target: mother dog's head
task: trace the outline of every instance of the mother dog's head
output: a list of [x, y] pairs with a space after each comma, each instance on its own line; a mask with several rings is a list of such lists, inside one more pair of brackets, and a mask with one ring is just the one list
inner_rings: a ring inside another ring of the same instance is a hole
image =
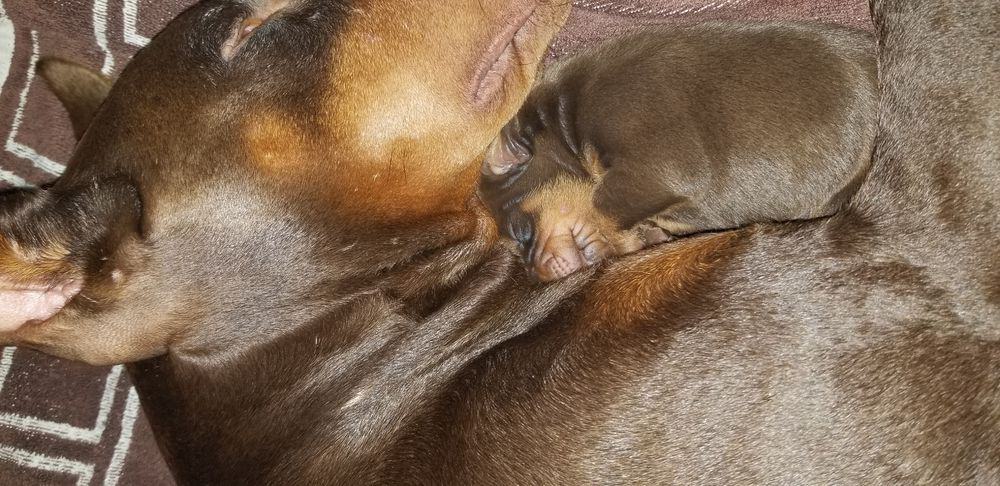
[[441, 1], [211, 0], [199, 3], [174, 20], [125, 69], [96, 114], [83, 113], [102, 100], [80, 100], [81, 93], [99, 97], [108, 90], [103, 79], [61, 62], [44, 63], [42, 70], [78, 121], [94, 119], [84, 133], [64, 175], [49, 189], [16, 191], [0, 198], [0, 343], [30, 346], [58, 356], [96, 363], [126, 362], [157, 355], [179, 346], [195, 352], [226, 348], [211, 326], [235, 326], [228, 339], [248, 339], [265, 334], [278, 316], [306, 319], [319, 313], [322, 301], [335, 299], [349, 277], [375, 272], [405, 256], [416, 240], [454, 238], [469, 225], [444, 222], [442, 215], [464, 211], [472, 194], [478, 159], [493, 135], [514, 112], [530, 86], [541, 55], [570, 10], [568, 0]]

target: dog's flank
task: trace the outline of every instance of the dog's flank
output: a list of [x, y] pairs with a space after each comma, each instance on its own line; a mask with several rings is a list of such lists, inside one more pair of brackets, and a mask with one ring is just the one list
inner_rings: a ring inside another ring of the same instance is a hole
[[[25, 254], [62, 244], [84, 271], [81, 292], [52, 318], [0, 334], [0, 340], [94, 363], [132, 362], [129, 368], [162, 450], [181, 484], [663, 484], [995, 483], [1000, 475], [1000, 358], [995, 241], [1000, 215], [986, 210], [998, 188], [992, 171], [998, 151], [998, 15], [993, 0], [922, 0], [874, 4], [882, 43], [880, 128], [872, 172], [846, 210], [826, 220], [749, 228], [667, 244], [542, 287], [532, 285], [473, 195], [482, 153], [526, 95], [546, 44], [568, 13], [569, 4], [512, 1], [495, 10], [470, 2], [376, 0], [362, 4], [301, 0], [270, 16], [227, 61], [221, 51], [233, 28], [255, 12], [219, 0], [200, 3], [171, 23], [126, 68], [86, 130], [65, 175], [48, 191], [26, 195], [28, 202], [67, 201], [93, 187], [82, 212], [101, 220], [33, 243], [19, 229], [70, 210], [69, 204], [3, 213], [0, 236]], [[532, 6], [539, 30], [516, 46], [525, 61], [503, 65], [501, 89], [486, 103], [469, 96], [487, 51]], [[294, 141], [249, 136], [270, 130], [299, 135]]]
[[560, 61], [545, 72], [516, 116], [491, 145], [484, 160], [481, 193], [509, 237], [519, 241], [530, 267], [542, 281], [560, 278], [612, 255], [619, 255], [682, 235], [741, 227], [753, 223], [798, 220], [829, 216], [844, 204], [867, 173], [875, 135], [876, 75], [874, 40], [867, 33], [834, 26], [777, 22], [756, 24], [729, 23], [663, 28], [648, 28]]

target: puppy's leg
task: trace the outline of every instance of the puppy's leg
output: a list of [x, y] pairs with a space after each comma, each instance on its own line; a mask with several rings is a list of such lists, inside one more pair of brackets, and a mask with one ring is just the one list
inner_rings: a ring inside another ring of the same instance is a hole
[[613, 252], [610, 242], [600, 224], [584, 215], [568, 213], [566, 206], [556, 210], [549, 210], [540, 215], [538, 227], [539, 231], [531, 258], [536, 272], [542, 280], [552, 280], [565, 277], [586, 266], [591, 265], [603, 259]]
[[653, 221], [647, 220], [636, 225], [634, 229], [635, 235], [641, 243], [643, 248], [650, 246], [675, 240], [675, 236]]

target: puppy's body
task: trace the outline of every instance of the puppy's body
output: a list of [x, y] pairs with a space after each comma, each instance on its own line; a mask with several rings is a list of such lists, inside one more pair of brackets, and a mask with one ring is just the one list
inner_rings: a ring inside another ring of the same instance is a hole
[[[649, 228], [656, 228], [671, 236], [743, 226], [752, 223], [806, 219], [831, 215], [854, 192], [868, 168], [875, 131], [876, 82], [874, 40], [866, 33], [830, 25], [777, 23], [773, 24], [719, 24], [648, 30], [613, 41], [555, 65], [542, 76], [516, 117], [506, 126], [486, 157], [482, 193], [508, 234], [528, 248], [537, 274], [545, 280], [563, 276], [609, 253], [626, 253], [648, 242]], [[640, 224], [646, 227], [641, 235], [629, 230]]]
[[270, 12], [264, 4], [208, 0], [175, 20], [132, 60], [87, 129], [63, 178], [48, 189], [15, 193], [0, 199], [0, 276], [23, 285], [82, 281], [65, 306], [47, 308], [38, 322], [5, 322], [0, 340], [94, 363], [133, 362], [129, 369], [166, 458], [182, 484], [692, 484], [997, 483], [1000, 473], [1000, 255], [993, 244], [1000, 229], [996, 174], [1000, 122], [998, 15], [994, 0], [919, 0], [875, 4], [882, 41], [880, 131], [870, 174], [846, 209], [831, 218], [684, 239], [545, 286], [533, 286], [473, 195], [484, 148], [519, 107], [548, 39], [567, 14], [569, 2], [507, 3], [497, 9], [470, 2], [373, 0], [348, 10], [342, 2], [302, 0], [273, 15], [241, 43], [227, 43], [247, 16]]

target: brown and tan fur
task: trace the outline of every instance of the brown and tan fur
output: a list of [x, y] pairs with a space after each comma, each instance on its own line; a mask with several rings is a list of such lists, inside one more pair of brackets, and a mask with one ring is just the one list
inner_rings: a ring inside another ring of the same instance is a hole
[[[533, 284], [498, 237], [497, 228], [475, 195], [475, 176], [485, 148], [527, 95], [537, 61], [567, 12], [568, 3], [503, 3], [487, 10], [475, 2], [293, 2], [261, 23], [228, 60], [221, 53], [241, 24], [267, 7], [211, 0], [178, 17], [127, 66], [81, 139], [66, 174], [50, 188], [6, 194], [0, 207], [0, 236], [23, 247], [62, 242], [71, 252], [64, 262], [85, 278], [78, 293], [48, 319], [13, 323], [23, 308], [6, 303], [0, 344], [21, 345], [92, 363], [127, 363], [160, 445], [181, 484], [747, 484], [996, 483], [1000, 478], [1000, 278], [997, 164], [1000, 66], [997, 11], [992, 0], [920, 0], [874, 4], [881, 47], [879, 133], [870, 175], [845, 209], [829, 219], [749, 228], [666, 244], [547, 285]], [[513, 31], [532, 5], [538, 30], [518, 33], [514, 58], [490, 48]], [[17, 289], [0, 287], [0, 298], [23, 296]]]
[[490, 146], [484, 161], [481, 194], [509, 237], [518, 243], [534, 274], [544, 281], [561, 278], [612, 255], [621, 255], [683, 235], [736, 228], [756, 223], [811, 219], [831, 215], [847, 201], [867, 173], [875, 134], [876, 70], [873, 38], [866, 32], [820, 24], [775, 22], [746, 24], [726, 23], [644, 29], [577, 54], [548, 68], [519, 111]]

